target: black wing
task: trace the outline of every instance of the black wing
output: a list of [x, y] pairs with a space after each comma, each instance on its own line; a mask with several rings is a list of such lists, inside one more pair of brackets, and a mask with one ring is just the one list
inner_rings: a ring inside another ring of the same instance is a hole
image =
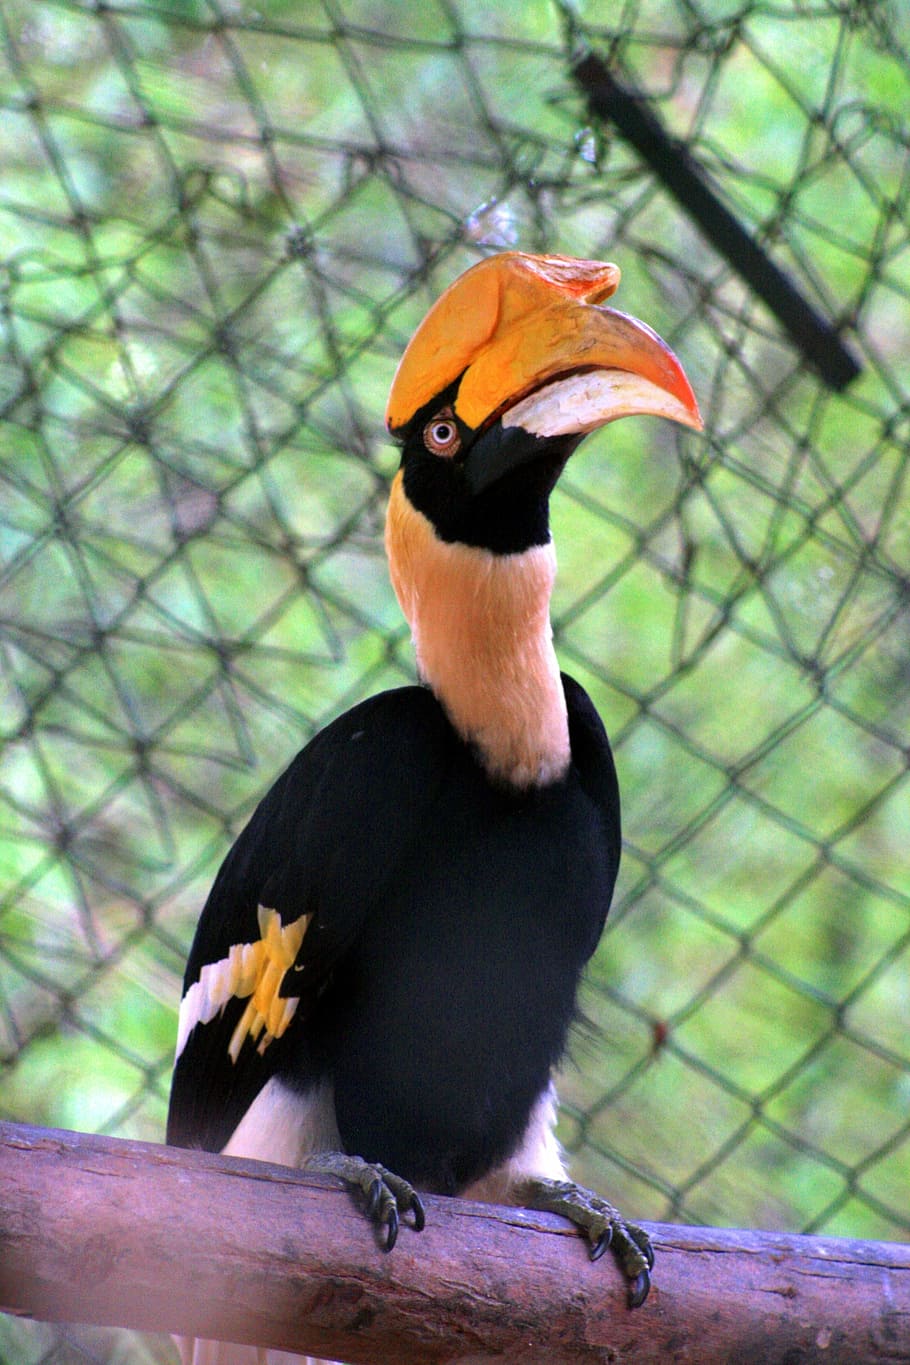
[[567, 705], [573, 762], [583, 788], [600, 814], [604, 838], [604, 847], [610, 869], [608, 877], [608, 892], [601, 902], [602, 912], [589, 946], [588, 957], [595, 951], [604, 928], [620, 863], [621, 839], [620, 793], [611, 749], [604, 725], [594, 705], [582, 687], [571, 677], [563, 672], [562, 679]]
[[180, 1031], [166, 1136], [170, 1144], [221, 1150], [263, 1085], [294, 1048], [294, 1071], [306, 1079], [306, 1021], [342, 957], [413, 843], [443, 781], [454, 737], [438, 703], [427, 690], [411, 687], [380, 694], [343, 715], [315, 737], [271, 788], [224, 861], [200, 917], [184, 980]]

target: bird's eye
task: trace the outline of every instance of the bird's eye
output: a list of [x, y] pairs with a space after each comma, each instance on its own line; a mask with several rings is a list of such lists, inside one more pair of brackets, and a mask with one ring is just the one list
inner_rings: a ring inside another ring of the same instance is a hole
[[423, 443], [431, 453], [442, 456], [453, 456], [460, 450], [461, 440], [454, 417], [448, 409], [434, 417], [423, 429]]

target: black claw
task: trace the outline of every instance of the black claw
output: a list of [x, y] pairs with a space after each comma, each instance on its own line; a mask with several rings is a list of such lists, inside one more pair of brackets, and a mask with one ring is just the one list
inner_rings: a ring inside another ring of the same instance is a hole
[[648, 1240], [642, 1248], [642, 1250], [647, 1262], [649, 1271], [653, 1269], [655, 1261], [655, 1256], [653, 1248]]
[[387, 1223], [388, 1229], [385, 1250], [389, 1253], [394, 1247], [397, 1239], [399, 1228], [399, 1218], [397, 1210], [393, 1205], [390, 1211]]
[[648, 1296], [651, 1284], [650, 1273], [648, 1269], [643, 1269], [631, 1285], [629, 1295], [629, 1306], [633, 1309], [643, 1305]]
[[367, 1201], [367, 1215], [371, 1220], [375, 1219], [378, 1211], [383, 1190], [383, 1182], [378, 1176], [371, 1184], [368, 1192]]
[[413, 1214], [413, 1221], [414, 1229], [419, 1232], [423, 1230], [425, 1226], [425, 1211], [421, 1201], [415, 1192], [412, 1196], [411, 1206]]
[[611, 1243], [613, 1234], [612, 1226], [608, 1226], [602, 1233], [595, 1244], [591, 1247], [590, 1254], [590, 1258], [592, 1262], [597, 1261], [605, 1252], [609, 1247]]

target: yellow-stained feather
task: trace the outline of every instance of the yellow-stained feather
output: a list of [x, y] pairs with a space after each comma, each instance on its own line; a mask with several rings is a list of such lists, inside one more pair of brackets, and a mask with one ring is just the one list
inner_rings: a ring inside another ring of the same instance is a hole
[[283, 1035], [294, 1016], [299, 1002], [297, 997], [278, 995], [285, 974], [294, 963], [313, 914], [305, 914], [284, 927], [277, 910], [259, 906], [258, 911], [260, 938], [256, 942], [233, 945], [225, 958], [202, 967], [198, 981], [189, 988], [181, 1002], [177, 1054], [178, 1058], [195, 1024], [208, 1022], [221, 1013], [232, 998], [249, 1000], [230, 1040], [227, 1051], [235, 1063], [248, 1036], [257, 1043], [260, 1056], [273, 1040]]

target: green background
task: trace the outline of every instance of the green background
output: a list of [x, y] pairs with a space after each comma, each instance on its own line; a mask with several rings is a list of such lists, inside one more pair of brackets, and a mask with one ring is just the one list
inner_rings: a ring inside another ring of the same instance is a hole
[[[414, 676], [409, 640], [386, 577], [380, 533], [395, 458], [381, 421], [394, 364], [428, 304], [466, 265], [503, 246], [617, 260], [624, 273], [616, 303], [654, 326], [677, 349], [703, 406], [703, 437], [647, 418], [618, 423], [587, 441], [553, 498], [560, 569], [553, 614], [561, 663], [591, 691], [613, 738], [624, 801], [625, 858], [610, 923], [583, 993], [584, 1018], [561, 1082], [561, 1133], [576, 1173], [638, 1217], [906, 1240], [910, 1175], [910, 530], [908, 452], [910, 22], [903, 6], [704, 1], [498, 5], [471, 0], [272, 2], [0, 0], [0, 1114], [16, 1120], [158, 1140], [162, 1136], [183, 960], [208, 883], [254, 803], [313, 730], [361, 697]], [[593, 122], [571, 77], [571, 53], [583, 38], [647, 95], [672, 135], [685, 141], [726, 203], [819, 311], [841, 326], [864, 371], [843, 395], [833, 394], [613, 128]], [[0, 1327], [0, 1359], [138, 1359], [165, 1346], [8, 1322]]]

